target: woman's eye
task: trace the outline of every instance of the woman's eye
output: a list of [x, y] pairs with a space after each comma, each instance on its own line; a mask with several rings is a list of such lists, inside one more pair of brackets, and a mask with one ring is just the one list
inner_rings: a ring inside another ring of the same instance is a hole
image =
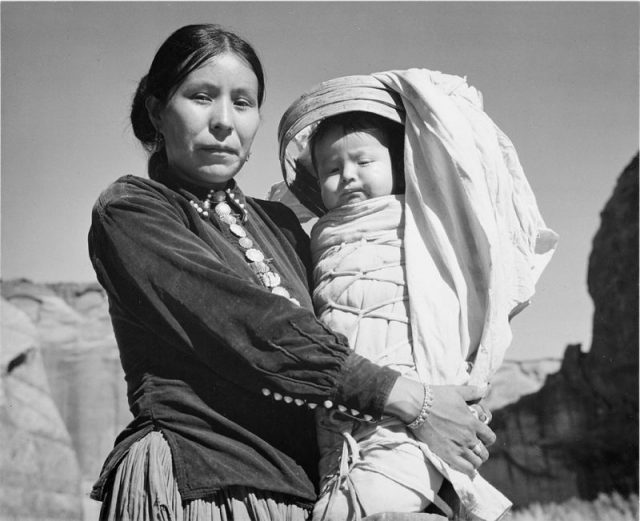
[[208, 94], [204, 93], [197, 93], [193, 95], [193, 99], [198, 101], [207, 102], [211, 100], [211, 98]]
[[241, 98], [234, 101], [235, 105], [241, 108], [252, 108], [256, 104], [251, 100], [243, 98]]
[[372, 163], [372, 161], [368, 159], [361, 159], [363, 160], [359, 160], [358, 163], [361, 166], [365, 166], [371, 163]]

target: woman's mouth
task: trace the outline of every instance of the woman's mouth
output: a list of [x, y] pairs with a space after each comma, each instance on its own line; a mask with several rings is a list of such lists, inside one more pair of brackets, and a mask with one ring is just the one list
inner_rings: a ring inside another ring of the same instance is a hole
[[211, 154], [219, 154], [232, 155], [236, 155], [236, 150], [230, 147], [220, 146], [205, 146], [200, 148]]

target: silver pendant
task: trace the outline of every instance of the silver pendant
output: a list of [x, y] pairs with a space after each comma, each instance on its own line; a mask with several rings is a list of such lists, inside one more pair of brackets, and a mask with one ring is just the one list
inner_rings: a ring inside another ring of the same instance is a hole
[[253, 245], [253, 241], [247, 237], [241, 237], [239, 240], [239, 244], [242, 248], [246, 249], [250, 249]]
[[254, 248], [248, 249], [245, 253], [246, 258], [253, 262], [261, 262], [264, 260], [264, 256], [262, 252]]
[[220, 221], [225, 223], [229, 225], [233, 225], [237, 222], [236, 218], [233, 215], [227, 214], [223, 215], [219, 216]]
[[266, 273], [260, 274], [260, 278], [264, 286], [271, 288], [279, 285], [281, 282], [279, 275], [276, 273], [270, 271]]
[[247, 234], [244, 228], [238, 224], [234, 224], [236, 223], [230, 225], [230, 230], [235, 236], [240, 237], [246, 237]]
[[231, 209], [229, 205], [227, 203], [223, 202], [216, 205], [215, 210], [216, 214], [220, 216], [224, 215], [228, 215], [231, 213]]
[[259, 274], [261, 273], [265, 273], [269, 271], [269, 268], [267, 264], [263, 262], [258, 261], [251, 264], [250, 265], [254, 272]]
[[284, 287], [280, 286], [276, 286], [271, 289], [271, 293], [288, 298], [290, 297], [290, 293]]

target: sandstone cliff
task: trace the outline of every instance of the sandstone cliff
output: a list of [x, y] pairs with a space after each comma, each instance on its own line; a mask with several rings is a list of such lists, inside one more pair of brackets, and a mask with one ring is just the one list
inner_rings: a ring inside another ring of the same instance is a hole
[[[493, 426], [499, 439], [482, 473], [518, 505], [561, 500], [574, 496], [591, 498], [601, 491], [638, 492], [638, 160], [637, 156], [620, 177], [613, 194], [602, 213], [602, 224], [594, 239], [587, 284], [595, 305], [592, 345], [585, 355], [578, 346], [568, 346], [562, 362], [551, 360], [506, 363], [495, 377], [489, 399], [494, 412]], [[126, 388], [111, 327], [105, 294], [97, 284], [38, 284], [20, 280], [2, 282], [3, 303], [0, 408], [0, 520], [95, 519], [96, 505], [86, 497], [119, 430], [131, 419], [126, 400]]]
[[0, 519], [65, 521], [82, 518], [81, 485], [80, 469], [68, 430], [52, 398], [35, 328], [25, 313], [3, 300], [2, 305], [2, 351], [0, 359], [2, 377], [0, 395]]
[[626, 494], [638, 492], [638, 155], [620, 175], [613, 194], [601, 214], [601, 226], [594, 238], [588, 273], [588, 288], [595, 305], [592, 346], [587, 353], [582, 352], [579, 345], [568, 345], [560, 371], [549, 376], [541, 389], [495, 412], [492, 424], [499, 441], [491, 450], [491, 458], [482, 470], [483, 475], [510, 497], [515, 505], [563, 500], [573, 496], [592, 499], [600, 492], [616, 491]]
[[[55, 448], [45, 444], [24, 451], [16, 446], [14, 450], [0, 444], [3, 461], [9, 451], [13, 460], [3, 467], [0, 485], [0, 519], [90, 519], [99, 504], [88, 499], [88, 493], [119, 431], [130, 419], [126, 397], [126, 388], [108, 312], [105, 294], [97, 284], [35, 284], [22, 280], [2, 283], [3, 307], [3, 369], [5, 356], [15, 366], [20, 358], [16, 342], [10, 338], [12, 323], [6, 324], [5, 308], [14, 310], [22, 316], [22, 321], [30, 331], [29, 350], [18, 349], [29, 354], [17, 370], [3, 376], [3, 388], [11, 390], [14, 401], [9, 410], [23, 415], [32, 408], [47, 413], [48, 429], [56, 429], [56, 439], [64, 439], [67, 446]], [[55, 491], [57, 501], [66, 504], [66, 500], [59, 495], [56, 487], [70, 487], [68, 480], [74, 481], [73, 498], [80, 508], [78, 515], [72, 515], [71, 506], [58, 518], [46, 509], [49, 499], [41, 501], [43, 506], [36, 508], [27, 493], [33, 490], [50, 495]], [[31, 460], [43, 467], [33, 475], [26, 476], [20, 483], [24, 490], [20, 499], [14, 493], [15, 488], [5, 476], [20, 476], [21, 462]], [[37, 382], [33, 384], [40, 392], [27, 394], [16, 389], [18, 369], [29, 372], [38, 371]], [[41, 433], [41, 426], [31, 424], [38, 419], [31, 417], [13, 427], [15, 440], [23, 440], [34, 431]], [[25, 514], [5, 517], [10, 500], [19, 501]], [[47, 432], [46, 439], [54, 439]]]

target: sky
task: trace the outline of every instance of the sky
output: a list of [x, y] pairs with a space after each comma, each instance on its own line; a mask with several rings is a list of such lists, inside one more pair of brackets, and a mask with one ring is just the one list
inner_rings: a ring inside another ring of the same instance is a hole
[[561, 236], [557, 252], [539, 281], [532, 305], [513, 321], [514, 341], [506, 357], [519, 360], [561, 356], [567, 344], [580, 342], [586, 351], [590, 345], [593, 307], [585, 282], [592, 239], [600, 224], [600, 213], [615, 187], [616, 179], [638, 150], [638, 24], [640, 4], [633, 2], [46, 2], [2, 2], [1, 12], [1, 278], [25, 278], [38, 282], [92, 282], [96, 280], [87, 255], [87, 234], [92, 206], [101, 191], [122, 174], [146, 175], [146, 155], [133, 136], [128, 118], [131, 99], [140, 77], [146, 73], [157, 48], [173, 30], [190, 23], [215, 22], [234, 30], [253, 44], [265, 66], [267, 85], [261, 125], [249, 162], [236, 179], [246, 193], [263, 198], [271, 185], [281, 180], [276, 131], [280, 117], [293, 100], [316, 83], [338, 76], [420, 67], [463, 76], [483, 93], [486, 112], [513, 141], [546, 223]]

